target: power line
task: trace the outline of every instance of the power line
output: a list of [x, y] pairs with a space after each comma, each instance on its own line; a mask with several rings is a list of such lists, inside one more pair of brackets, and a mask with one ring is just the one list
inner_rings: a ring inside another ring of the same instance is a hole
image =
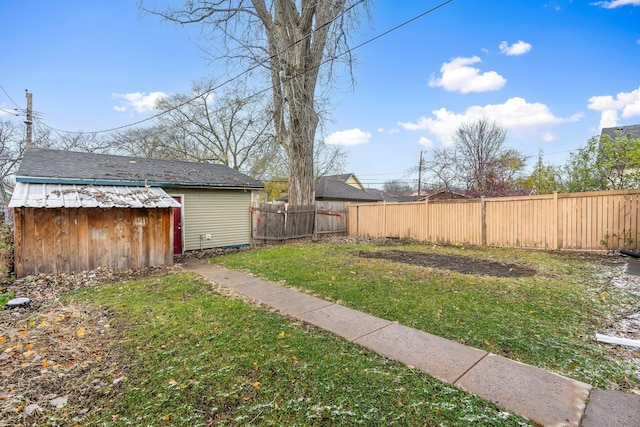
[[17, 109], [21, 111], [24, 111], [24, 109], [19, 106], [11, 97], [7, 92], [2, 85], [0, 85], [0, 89], [14, 105], [16, 108]]
[[[297, 44], [310, 37], [315, 32], [329, 25], [337, 19], [366, 0], [359, 0], [333, 19], [300, 39], [295, 41], [281, 51], [276, 53], [265, 59], [261, 62], [243, 71], [237, 75], [210, 89], [190, 99], [168, 109], [155, 114], [149, 117], [124, 125], [102, 130], [92, 131], [66, 131], [57, 129], [58, 132], [63, 132], [75, 134], [83, 134], [90, 133], [94, 134], [111, 132], [138, 125], [153, 120], [187, 105], [202, 96], [210, 93], [224, 86], [262, 66], [269, 61], [285, 52]], [[391, 28], [359, 44], [321, 62], [316, 66], [308, 70], [302, 71], [288, 78], [293, 79], [315, 70], [320, 67], [332, 61], [348, 54], [403, 27], [439, 9], [454, 1], [452, 0], [447, 0], [430, 9]], [[275, 84], [243, 99], [245, 101], [275, 88]]]

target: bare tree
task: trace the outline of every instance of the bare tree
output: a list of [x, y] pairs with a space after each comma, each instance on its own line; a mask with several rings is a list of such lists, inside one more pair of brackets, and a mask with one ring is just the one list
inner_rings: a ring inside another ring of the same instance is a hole
[[203, 32], [214, 42], [214, 47], [224, 46], [224, 50], [219, 56], [251, 66], [250, 70], [265, 68], [268, 73], [273, 95], [273, 117], [276, 140], [285, 150], [288, 158], [289, 200], [294, 206], [314, 203], [314, 140], [319, 119], [316, 109], [316, 90], [321, 69], [325, 63], [332, 64], [340, 51], [347, 52], [346, 46], [348, 30], [357, 22], [357, 6], [367, 5], [367, 0], [275, 0], [268, 2], [261, 0], [185, 0], [184, 8], [150, 12], [173, 22], [183, 24], [200, 23]]
[[505, 149], [506, 131], [495, 122], [487, 119], [480, 119], [474, 122], [462, 124], [456, 131], [454, 147], [435, 150], [431, 161], [427, 162], [427, 168], [434, 183], [444, 189], [470, 192], [478, 195], [501, 196], [507, 194], [511, 191], [518, 188], [520, 174], [525, 165], [526, 157], [514, 149]]
[[166, 130], [164, 138], [165, 149], [170, 157], [191, 161], [220, 163], [258, 178], [264, 176], [269, 167], [269, 161], [278, 155], [279, 147], [274, 138], [270, 109], [263, 96], [257, 95], [249, 96], [244, 85], [239, 84], [214, 92], [215, 83], [209, 79], [193, 83], [192, 94], [176, 94], [158, 101], [157, 108], [160, 112], [168, 111], [159, 117], [159, 125]]
[[415, 191], [411, 185], [406, 183], [399, 180], [390, 180], [386, 181], [383, 185], [383, 191], [389, 194], [396, 195], [400, 196], [410, 192]]
[[0, 120], [0, 182], [2, 193], [2, 197], [6, 199], [6, 194], [4, 194], [4, 185], [2, 185], [8, 177], [14, 173], [26, 147], [24, 130], [18, 127], [11, 121]]

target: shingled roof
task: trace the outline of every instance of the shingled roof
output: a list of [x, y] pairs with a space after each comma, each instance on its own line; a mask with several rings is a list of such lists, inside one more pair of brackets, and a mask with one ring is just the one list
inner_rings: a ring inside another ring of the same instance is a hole
[[329, 200], [354, 201], [368, 202], [377, 201], [381, 201], [382, 199], [379, 195], [371, 194], [335, 179], [329, 178], [320, 178], [316, 181], [315, 190], [315, 194], [316, 200]]
[[72, 184], [169, 186], [200, 187], [234, 189], [263, 189], [263, 184], [256, 180], [225, 165], [217, 164], [187, 162], [170, 160], [138, 158], [134, 157], [45, 149], [30, 148], [25, 152], [16, 177], [16, 182]]

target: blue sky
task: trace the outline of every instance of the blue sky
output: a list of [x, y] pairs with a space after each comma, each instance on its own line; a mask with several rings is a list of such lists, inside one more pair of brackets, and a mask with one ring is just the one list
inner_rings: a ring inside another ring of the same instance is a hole
[[[452, 144], [452, 133], [461, 124], [484, 116], [497, 121], [508, 130], [507, 145], [531, 157], [531, 164], [542, 149], [546, 163], [562, 164], [570, 153], [606, 127], [640, 123], [640, 0], [572, 1], [454, 0], [448, 4], [356, 50], [355, 87], [351, 88], [345, 76], [332, 93], [332, 118], [322, 127], [326, 142], [343, 145], [348, 155], [345, 171], [355, 173], [365, 185], [381, 187], [389, 179], [416, 180], [407, 170], [418, 165], [421, 150], [427, 159], [434, 149]], [[198, 45], [198, 28], [177, 27], [152, 16], [140, 16], [136, 0], [61, 0], [54, 2], [30, 0], [3, 0], [0, 4], [1, 35], [0, 40], [0, 118], [19, 121], [23, 120], [1, 112], [26, 105], [24, 89], [33, 93], [34, 108], [40, 122], [55, 129], [90, 132], [124, 125], [147, 118], [155, 97], [190, 90], [191, 81], [211, 75], [224, 80], [224, 70], [210, 63]], [[354, 46], [420, 15], [441, 2], [428, 0], [377, 0], [371, 9], [372, 23], [364, 22], [354, 40]]]

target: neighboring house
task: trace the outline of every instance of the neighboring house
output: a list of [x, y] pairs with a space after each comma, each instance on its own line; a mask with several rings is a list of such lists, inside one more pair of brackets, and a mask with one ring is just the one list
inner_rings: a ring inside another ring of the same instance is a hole
[[331, 201], [354, 202], [375, 202], [382, 201], [382, 199], [379, 195], [371, 194], [366, 191], [344, 181], [330, 177], [324, 177], [317, 179], [315, 187], [315, 201]]
[[[345, 174], [341, 175], [324, 176], [317, 179], [314, 189], [316, 202], [323, 201], [356, 202], [360, 203], [367, 202], [375, 202], [382, 201], [382, 197], [377, 194], [373, 194], [366, 192], [354, 174]], [[284, 196], [278, 200], [284, 201], [288, 201], [288, 196]]]
[[426, 200], [424, 199], [433, 200], [441, 200], [464, 199], [470, 199], [471, 197], [467, 195], [449, 190], [441, 190], [434, 193], [425, 196], [421, 196], [419, 200]]
[[43, 272], [52, 273], [92, 269], [97, 267], [120, 268], [142, 267], [172, 263], [173, 254], [199, 249], [249, 245], [251, 240], [250, 209], [254, 193], [264, 188], [261, 183], [225, 165], [198, 163], [43, 149], [28, 149], [25, 154], [17, 173], [15, 190], [9, 206], [14, 209], [16, 248], [16, 271], [18, 275]]
[[626, 138], [631, 139], [640, 138], [640, 123], [635, 125], [623, 126], [603, 128], [601, 132], [601, 136], [608, 135], [613, 142], [618, 138]]
[[352, 173], [346, 173], [348, 174], [330, 175], [319, 178], [319, 180], [323, 179], [327, 179], [336, 180], [342, 182], [360, 190], [366, 190], [356, 176]]

